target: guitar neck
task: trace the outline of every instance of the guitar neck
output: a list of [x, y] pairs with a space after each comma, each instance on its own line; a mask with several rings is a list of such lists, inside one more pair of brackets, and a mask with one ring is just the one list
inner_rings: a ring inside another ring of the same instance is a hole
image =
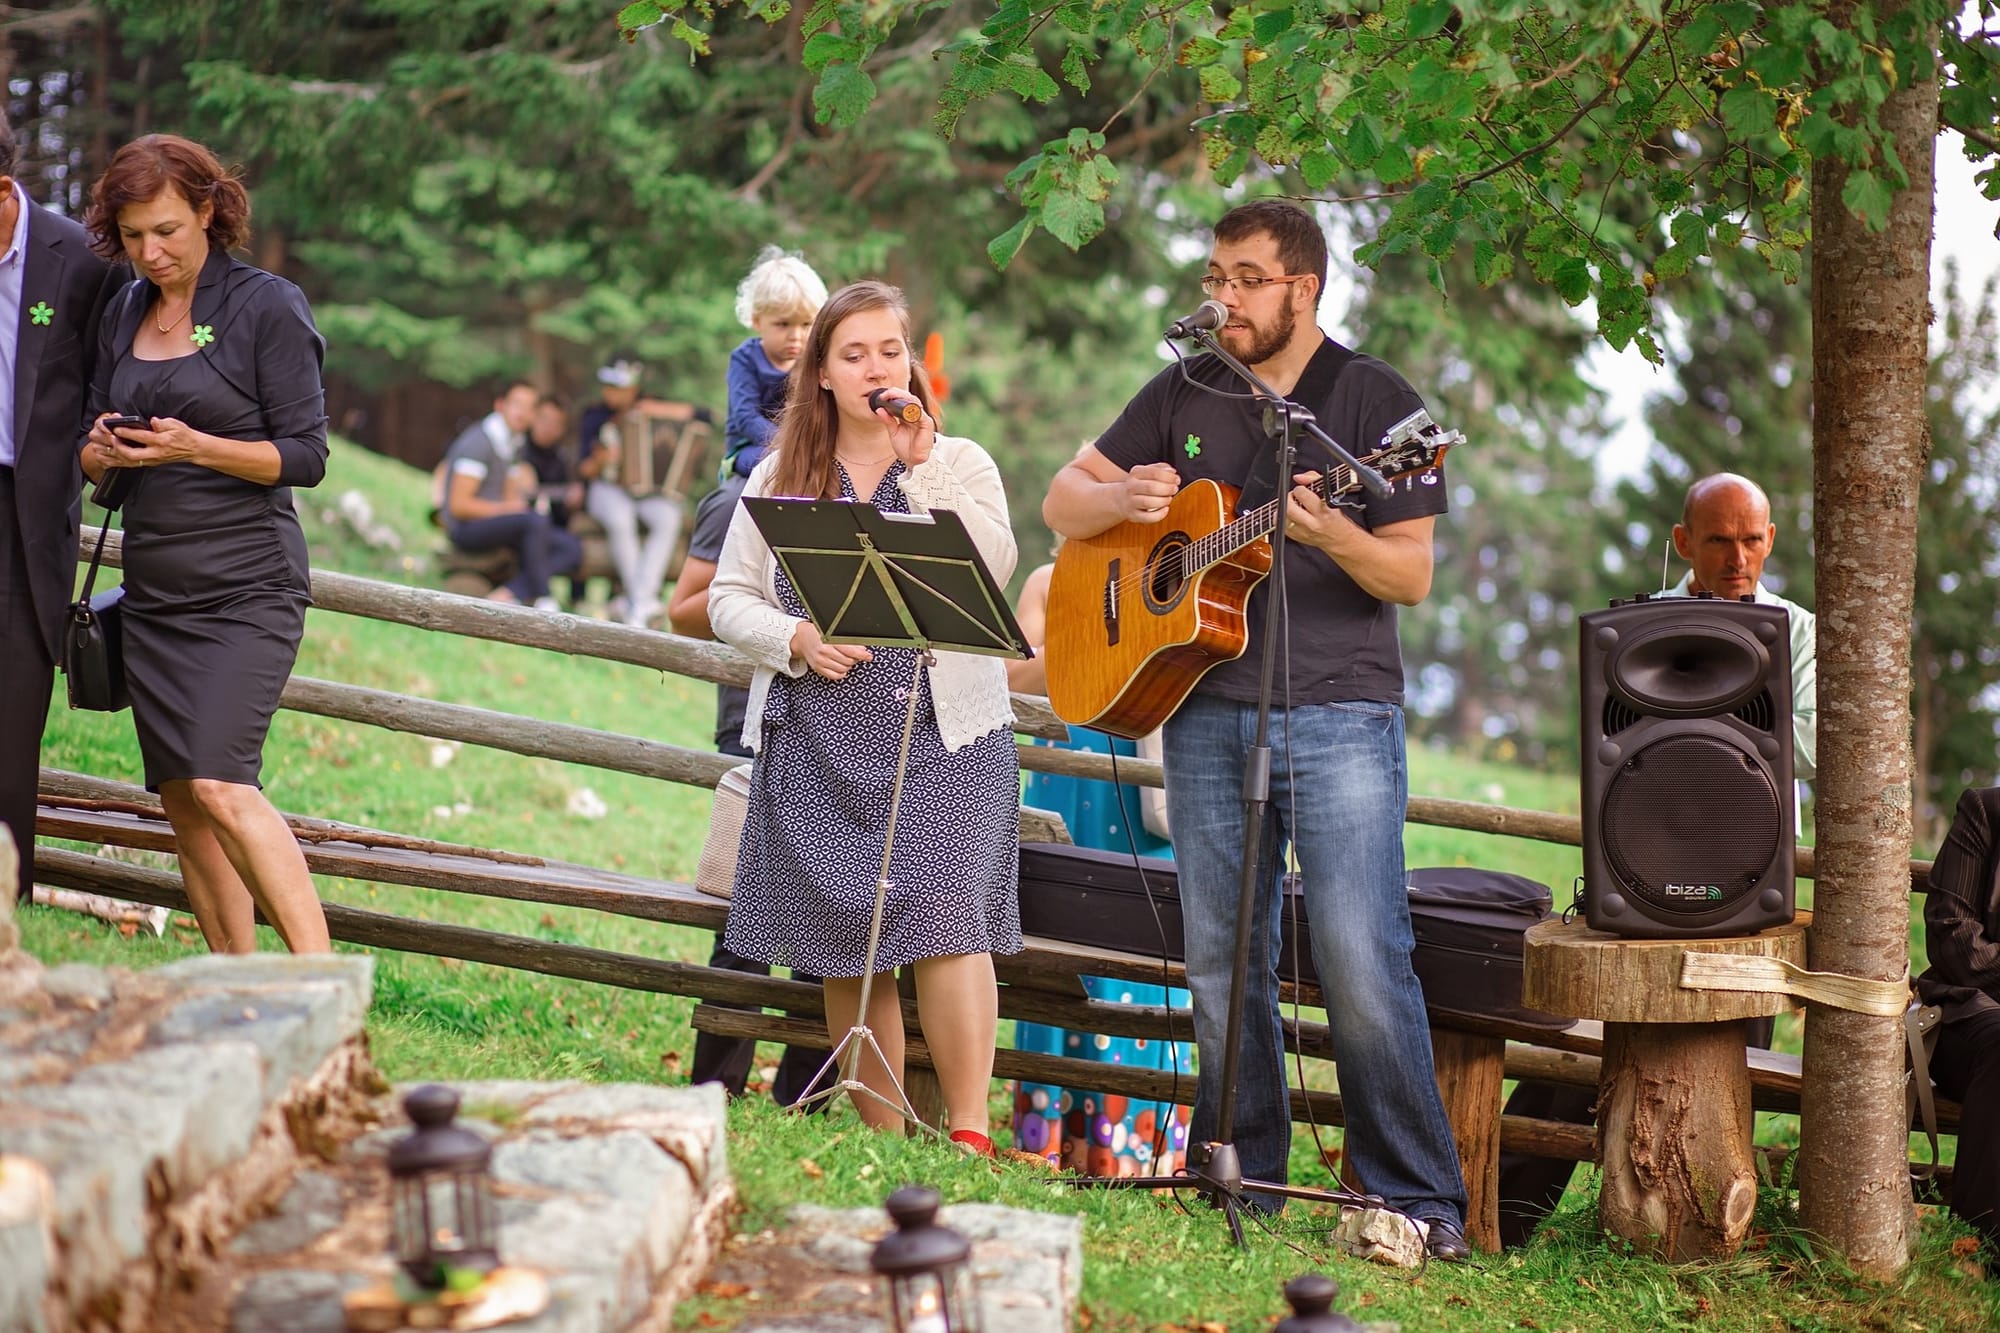
[[[1280, 506], [1286, 502], [1287, 495], [1281, 496], [1246, 512], [1230, 523], [1195, 541], [1189, 549], [1188, 564], [1191, 569], [1204, 569], [1223, 560], [1275, 531]], [[1360, 481], [1354, 470], [1341, 463], [1311, 486], [1321, 499], [1329, 503], [1360, 488]]]

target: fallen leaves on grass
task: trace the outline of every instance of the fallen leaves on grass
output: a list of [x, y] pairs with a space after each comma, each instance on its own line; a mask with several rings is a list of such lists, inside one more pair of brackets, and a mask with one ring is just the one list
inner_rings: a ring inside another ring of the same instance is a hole
[[811, 1179], [818, 1180], [824, 1178], [824, 1170], [812, 1159], [800, 1159], [799, 1165], [801, 1173]]
[[671, 1075], [680, 1075], [683, 1061], [680, 1053], [676, 1050], [668, 1050], [661, 1055], [661, 1063], [664, 1073]]
[[748, 1284], [734, 1282], [704, 1281], [696, 1288], [703, 1294], [720, 1299], [731, 1300], [745, 1296], [750, 1290]]

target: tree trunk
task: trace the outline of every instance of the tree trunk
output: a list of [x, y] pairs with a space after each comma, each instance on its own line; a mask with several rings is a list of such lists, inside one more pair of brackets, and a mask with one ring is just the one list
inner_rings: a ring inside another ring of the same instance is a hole
[[[1876, 233], [1842, 207], [1848, 167], [1835, 159], [1813, 165], [1811, 271], [1814, 342], [1814, 453], [1820, 721], [1816, 911], [1809, 939], [1813, 969], [1887, 980], [1905, 976], [1908, 963], [1907, 860], [1911, 849], [1910, 653], [1919, 488], [1930, 442], [1924, 404], [1938, 86], [1933, 76], [1897, 89], [1879, 110], [1909, 182], [1892, 197], [1888, 227]], [[1812, 1005], [1806, 1022], [1798, 1179], [1802, 1225], [1864, 1276], [1891, 1278], [1907, 1264], [1913, 1212], [1906, 1163], [1901, 1026], [1898, 1020]], [[1845, 26], [1854, 7], [1842, 1], [1828, 6], [1830, 20]]]

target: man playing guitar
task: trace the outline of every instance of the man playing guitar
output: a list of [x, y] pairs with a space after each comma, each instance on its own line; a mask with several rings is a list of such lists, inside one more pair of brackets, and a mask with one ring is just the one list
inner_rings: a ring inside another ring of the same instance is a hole
[[[1431, 589], [1433, 521], [1448, 506], [1441, 472], [1435, 468], [1395, 480], [1388, 495], [1330, 506], [1304, 471], [1288, 487], [1288, 616], [1274, 698], [1268, 875], [1261, 875], [1233, 1135], [1245, 1179], [1285, 1182], [1291, 1128], [1278, 1007], [1280, 866], [1288, 839], [1296, 851], [1347, 1113], [1346, 1149], [1363, 1188], [1428, 1226], [1426, 1246], [1433, 1258], [1464, 1259], [1465, 1191], [1450, 1129], [1435, 1082], [1423, 997], [1414, 973], [1402, 843], [1406, 798], [1402, 671], [1395, 606], [1418, 604]], [[1424, 404], [1392, 367], [1333, 342], [1316, 323], [1327, 267], [1326, 241], [1313, 217], [1293, 204], [1268, 198], [1234, 208], [1216, 224], [1204, 290], [1230, 312], [1218, 339], [1277, 391], [1312, 411], [1328, 434], [1362, 456]], [[1168, 809], [1179, 867], [1200, 1070], [1191, 1141], [1215, 1139], [1242, 839], [1244, 755], [1252, 740], [1259, 667], [1255, 652], [1209, 668], [1164, 727]], [[1259, 429], [1260, 408], [1214, 356], [1164, 370], [1141, 390], [1106, 433], [1057, 473], [1043, 508], [1049, 527], [1069, 538], [1092, 538], [1121, 523], [1162, 523], [1182, 483], [1206, 479], [1245, 488], [1240, 510], [1276, 498], [1275, 450]], [[1262, 643], [1268, 584], [1248, 595], [1248, 642]]]

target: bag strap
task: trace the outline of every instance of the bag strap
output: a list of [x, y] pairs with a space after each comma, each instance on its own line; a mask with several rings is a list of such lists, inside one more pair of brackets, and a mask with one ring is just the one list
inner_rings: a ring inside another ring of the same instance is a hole
[[78, 603], [87, 607], [90, 600], [110, 526], [108, 514], [106, 520], [100, 528], [100, 534], [97, 541]]
[[1914, 997], [1905, 1012], [1904, 1022], [1910, 1065], [1908, 1076], [1916, 1107], [1929, 1146], [1930, 1162], [1912, 1167], [1911, 1175], [1918, 1181], [1929, 1180], [1936, 1172], [1939, 1156], [1938, 1125], [1934, 1094], [1929, 1071], [1929, 1056], [1936, 1043], [1941, 1011], [1937, 1006], [1926, 1006]]

